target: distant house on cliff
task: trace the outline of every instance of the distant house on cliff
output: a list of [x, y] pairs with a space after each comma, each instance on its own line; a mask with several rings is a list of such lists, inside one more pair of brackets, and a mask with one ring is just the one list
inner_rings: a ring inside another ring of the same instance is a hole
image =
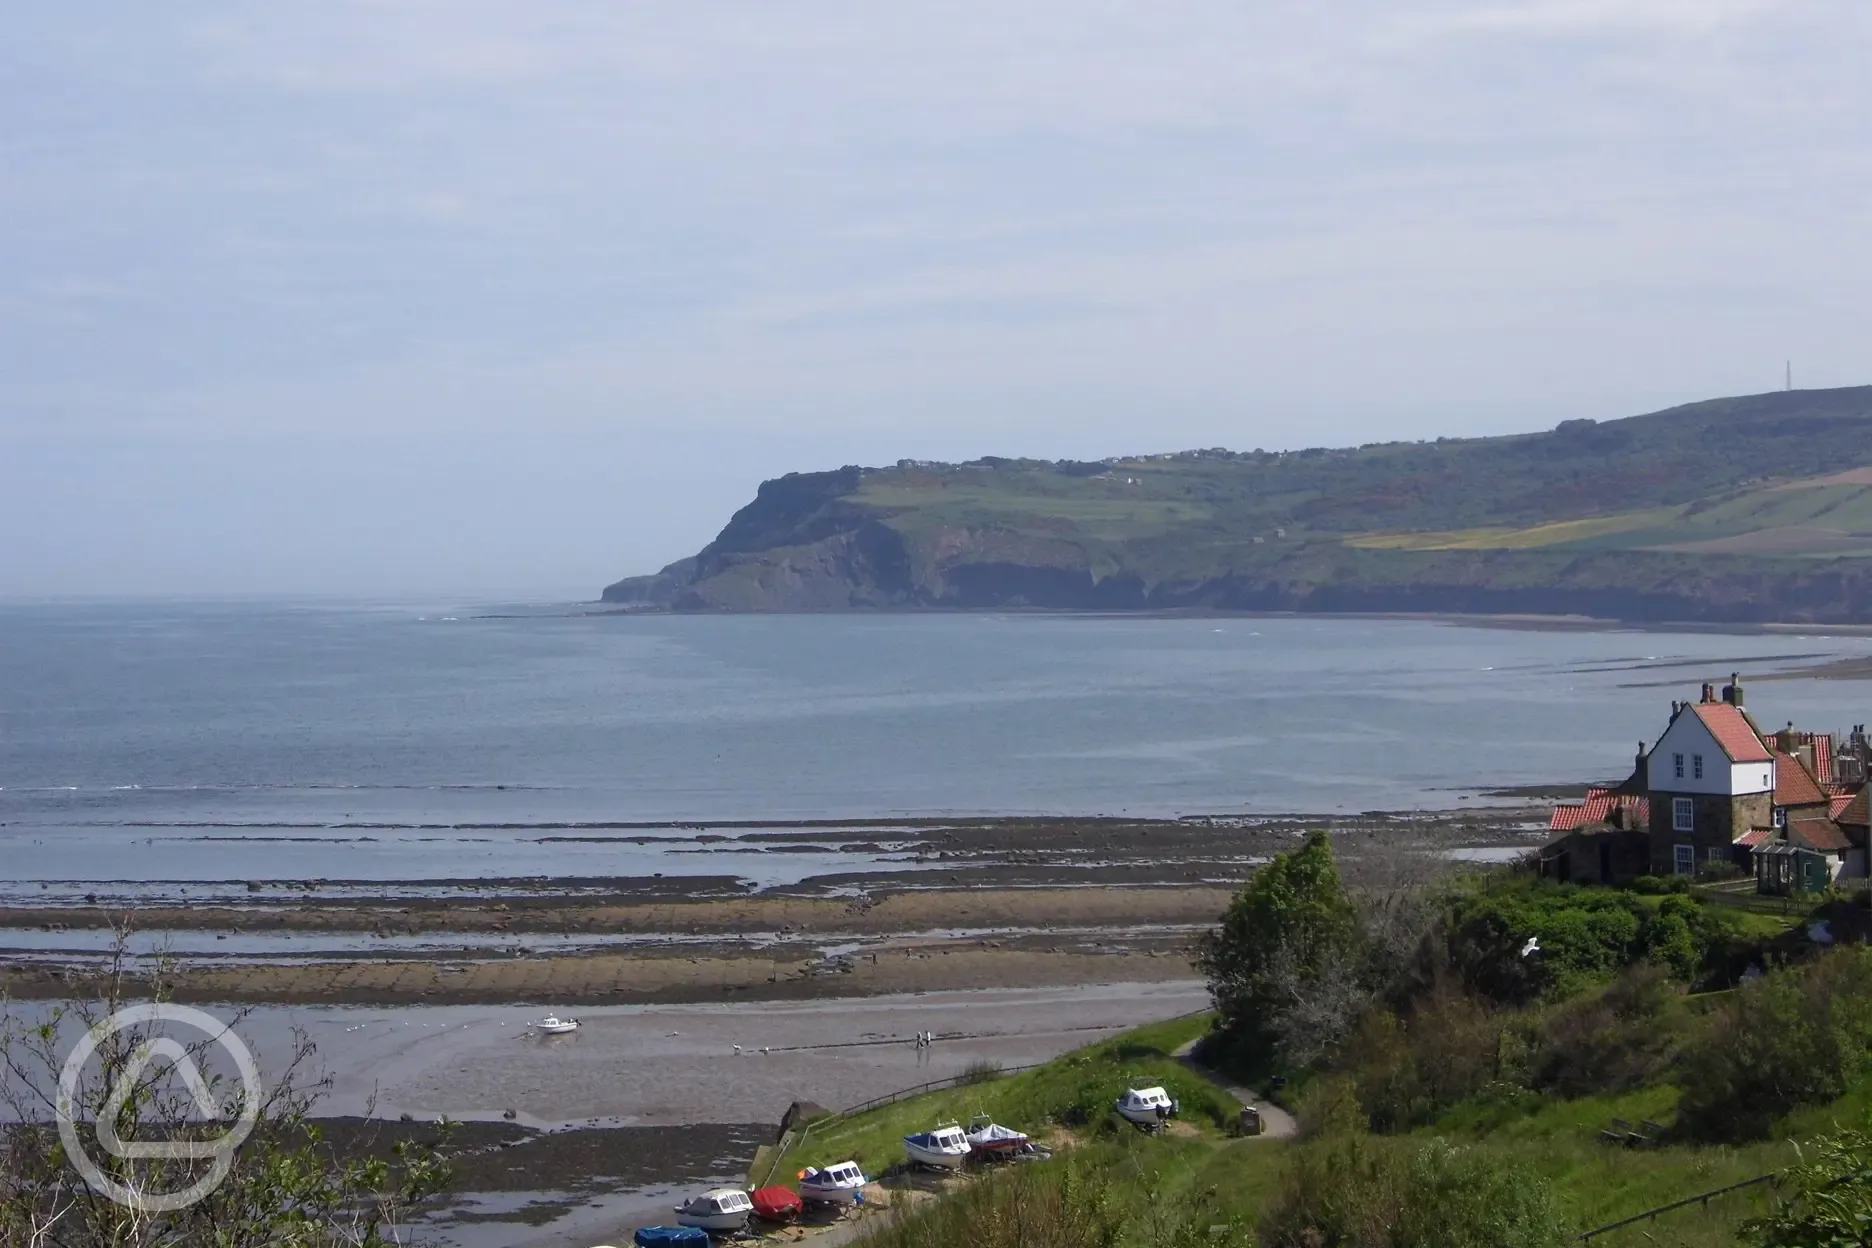
[[1725, 864], [1754, 874], [1762, 892], [1811, 890], [1866, 876], [1872, 805], [1865, 783], [1872, 746], [1860, 725], [1839, 749], [1831, 735], [1797, 731], [1792, 724], [1773, 734], [1763, 734], [1745, 710], [1741, 680], [1734, 676], [1721, 690], [1705, 683], [1699, 701], [1672, 703], [1670, 721], [1653, 747], [1640, 746], [1632, 774], [1617, 787], [1589, 789], [1585, 802], [1556, 807], [1549, 825], [1555, 835], [1538, 854], [1543, 875], [1578, 883], [1618, 883], [1642, 875], [1694, 875]]

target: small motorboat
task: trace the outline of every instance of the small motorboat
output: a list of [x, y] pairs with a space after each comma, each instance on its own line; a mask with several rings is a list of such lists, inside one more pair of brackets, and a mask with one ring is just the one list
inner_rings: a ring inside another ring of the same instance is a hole
[[967, 1141], [973, 1151], [986, 1157], [1004, 1157], [1024, 1151], [1031, 1145], [1030, 1138], [1027, 1134], [996, 1124], [986, 1115], [979, 1115], [971, 1120], [966, 1135]]
[[1123, 1117], [1134, 1124], [1143, 1127], [1156, 1127], [1175, 1116], [1179, 1106], [1160, 1085], [1141, 1089], [1131, 1088], [1115, 1102], [1115, 1109]]
[[754, 1209], [748, 1194], [740, 1189], [725, 1188], [710, 1191], [694, 1197], [676, 1207], [677, 1221], [684, 1227], [698, 1228], [710, 1232], [738, 1231], [744, 1229]]
[[939, 1126], [930, 1132], [915, 1134], [904, 1137], [904, 1144], [909, 1160], [913, 1163], [943, 1169], [961, 1169], [971, 1151], [970, 1143], [959, 1126], [951, 1123]]
[[867, 1180], [855, 1161], [846, 1161], [821, 1169], [809, 1168], [800, 1175], [799, 1194], [805, 1202], [838, 1205], [849, 1205], [857, 1203]]
[[751, 1192], [749, 1196], [755, 1215], [762, 1220], [771, 1223], [787, 1223], [797, 1217], [803, 1209], [803, 1202], [799, 1195], [787, 1188], [779, 1186], [769, 1186]]
[[634, 1243], [640, 1248], [705, 1248], [712, 1242], [707, 1231], [697, 1228], [685, 1226], [653, 1226], [637, 1230], [634, 1235]]
[[578, 1019], [562, 1019], [555, 1015], [549, 1015], [534, 1024], [535, 1029], [543, 1034], [553, 1035], [570, 1033], [578, 1030], [580, 1025]]

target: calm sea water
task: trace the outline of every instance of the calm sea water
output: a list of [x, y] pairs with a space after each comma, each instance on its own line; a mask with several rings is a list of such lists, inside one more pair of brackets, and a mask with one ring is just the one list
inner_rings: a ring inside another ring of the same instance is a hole
[[[1732, 668], [1757, 673], [1803, 665], [1800, 657], [1872, 654], [1869, 639], [1602, 631], [1522, 631], [1405, 620], [1072, 618], [977, 615], [644, 618], [465, 605], [143, 604], [0, 605], [0, 875], [16, 880], [430, 879], [539, 874], [723, 873], [769, 880], [826, 870], [829, 860], [733, 848], [700, 854], [680, 829], [638, 846], [575, 825], [664, 820], [761, 820], [981, 813], [1309, 812], [1451, 806], [1486, 787], [1617, 775], [1640, 739], [1661, 732], [1667, 703]], [[1801, 680], [1753, 685], [1748, 702], [1763, 720], [1839, 728], [1872, 719], [1872, 690], [1863, 683]]]

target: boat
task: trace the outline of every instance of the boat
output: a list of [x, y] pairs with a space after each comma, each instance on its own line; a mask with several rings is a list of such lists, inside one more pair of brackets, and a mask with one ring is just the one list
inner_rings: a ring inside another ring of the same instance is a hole
[[970, 1143], [959, 1126], [952, 1123], [940, 1125], [929, 1132], [904, 1136], [904, 1144], [909, 1160], [913, 1163], [944, 1169], [961, 1169], [971, 1151]]
[[704, 1248], [712, 1242], [708, 1233], [698, 1228], [683, 1226], [653, 1226], [636, 1230], [633, 1243], [640, 1248]]
[[1146, 1127], [1154, 1127], [1175, 1116], [1179, 1106], [1160, 1085], [1141, 1089], [1130, 1089], [1114, 1103], [1116, 1111], [1133, 1124]]
[[536, 1030], [544, 1034], [564, 1034], [576, 1031], [580, 1025], [578, 1019], [561, 1019], [555, 1015], [549, 1015], [534, 1025]]
[[799, 1194], [805, 1202], [840, 1205], [850, 1205], [859, 1201], [866, 1179], [856, 1162], [848, 1160], [822, 1169], [809, 1168], [800, 1174]]
[[967, 1141], [973, 1151], [988, 1157], [1004, 1157], [1021, 1152], [1030, 1147], [1031, 1141], [1027, 1134], [996, 1124], [986, 1115], [978, 1115], [970, 1121], [966, 1134]]
[[775, 1223], [786, 1223], [794, 1219], [803, 1210], [803, 1202], [798, 1194], [783, 1186], [769, 1186], [750, 1192], [750, 1199], [755, 1215], [764, 1221]]
[[738, 1231], [744, 1229], [754, 1209], [748, 1194], [741, 1189], [723, 1188], [706, 1192], [691, 1199], [676, 1207], [677, 1220], [682, 1226], [696, 1228], [711, 1232]]

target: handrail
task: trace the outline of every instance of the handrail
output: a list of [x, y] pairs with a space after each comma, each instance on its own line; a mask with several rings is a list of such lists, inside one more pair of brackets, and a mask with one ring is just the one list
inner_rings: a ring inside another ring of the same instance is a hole
[[1773, 1181], [1780, 1176], [1778, 1172], [1759, 1176], [1649, 1210], [1601, 1227], [1583, 1233], [1578, 1237], [1581, 1242], [1587, 1242], [1596, 1237], [1692, 1204], [1700, 1203], [1707, 1204], [1709, 1200], [1738, 1191]]

